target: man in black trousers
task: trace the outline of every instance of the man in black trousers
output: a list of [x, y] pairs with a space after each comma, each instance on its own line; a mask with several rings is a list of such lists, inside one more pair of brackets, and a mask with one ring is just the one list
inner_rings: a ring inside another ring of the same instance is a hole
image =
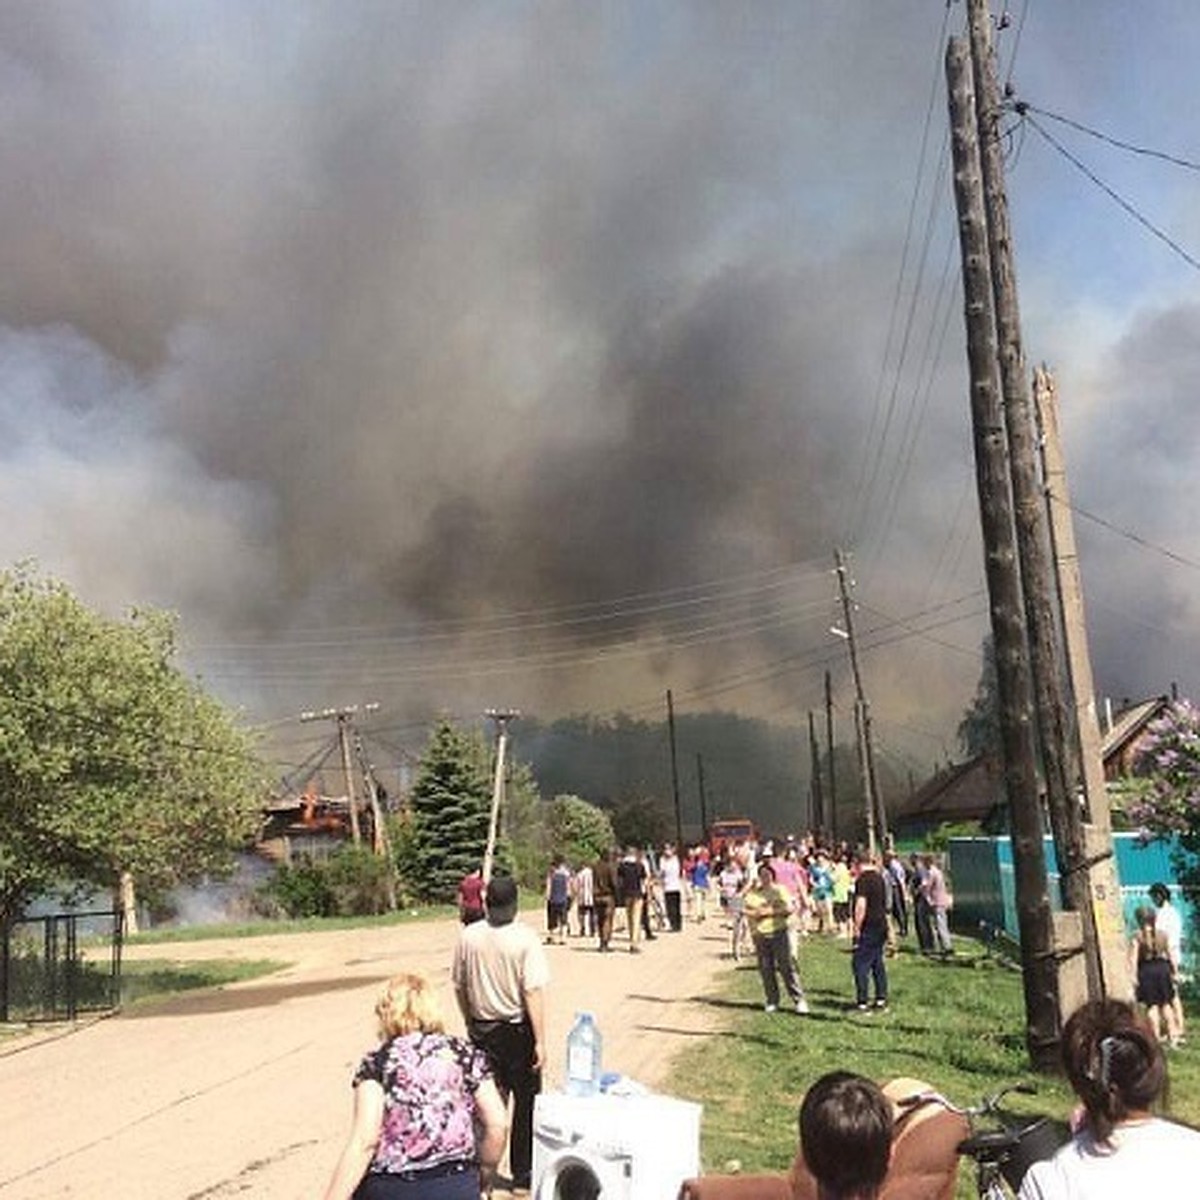
[[509, 1148], [510, 1170], [513, 1190], [528, 1190], [531, 1185], [534, 1101], [541, 1088], [541, 1073], [545, 1060], [544, 1035], [544, 993], [549, 980], [548, 966], [538, 933], [515, 918], [518, 906], [517, 886], [510, 877], [495, 877], [486, 888], [486, 920], [463, 927], [454, 953], [451, 974], [457, 1000], [472, 1042], [488, 1054], [502, 1096], [513, 1098]]

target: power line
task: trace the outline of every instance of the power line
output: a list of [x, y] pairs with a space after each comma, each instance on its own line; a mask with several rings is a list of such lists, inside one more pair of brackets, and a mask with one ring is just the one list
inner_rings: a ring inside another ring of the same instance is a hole
[[[1090, 521], [1136, 544], [1160, 554], [1169, 559], [1190, 568], [1200, 570], [1200, 563], [1163, 546], [1157, 544], [1131, 531], [1120, 527], [1105, 519], [1082, 508], [1072, 502], [1068, 506], [1072, 511]], [[1059, 498], [1051, 496], [1056, 503], [1063, 503]]]
[[[1005, 88], [1007, 91], [1012, 79], [1031, 0], [1024, 0], [1017, 24], [1005, 79]], [[1002, 20], [1001, 28], [1005, 27]]]
[[[294, 642], [276, 644], [318, 648], [337, 648], [352, 644], [417, 641], [425, 643], [434, 638], [460, 638], [466, 635], [505, 634], [528, 628], [547, 628], [611, 620], [630, 615], [642, 615], [675, 608], [684, 608], [793, 585], [796, 575], [808, 571], [823, 579], [825, 567], [815, 559], [777, 565], [763, 570], [691, 584], [592, 601], [499, 613], [474, 620], [449, 620], [430, 623], [413, 632], [383, 633], [381, 626], [339, 626], [342, 637], [332, 641], [297, 637]], [[262, 649], [261, 642], [195, 643], [191, 648], [196, 651], [213, 652], [225, 650]], [[327, 629], [312, 631], [326, 638]]]
[[1064, 115], [1052, 112], [1025, 101], [1017, 101], [1012, 104], [1012, 109], [1021, 117], [1031, 112], [1058, 122], [1117, 148], [1139, 155], [1156, 159], [1193, 171], [1200, 172], [1200, 163], [1180, 156], [1129, 142], [1105, 133]]
[[1167, 234], [1156, 226], [1131, 203], [1125, 199], [1097, 175], [1037, 122], [1027, 109], [1023, 116], [1024, 121], [1057, 151], [1155, 237], [1166, 245], [1182, 259], [1195, 269], [1200, 270], [1200, 262]]
[[[878, 472], [878, 454], [872, 456], [872, 448], [884, 407], [884, 390], [903, 293], [903, 285], [913, 238], [918, 203], [926, 174], [929, 137], [941, 86], [941, 48], [945, 41], [950, 14], [947, 3], [937, 39], [931, 83], [922, 132], [916, 173], [910, 200], [900, 264], [896, 279], [883, 355], [877, 380], [870, 424], [863, 445], [863, 453], [855, 489], [855, 499], [847, 508], [851, 525], [842, 541], [855, 542], [854, 532], [864, 519], [873, 487], [873, 476]], [[891, 392], [887, 418], [879, 438], [880, 451], [887, 440], [887, 430], [895, 400], [895, 388]], [[910, 298], [905, 338], [909, 330], [921, 278], [920, 272]], [[944, 141], [938, 157], [939, 164], [944, 161], [946, 145]], [[898, 377], [903, 365], [903, 351], [895, 369]]]

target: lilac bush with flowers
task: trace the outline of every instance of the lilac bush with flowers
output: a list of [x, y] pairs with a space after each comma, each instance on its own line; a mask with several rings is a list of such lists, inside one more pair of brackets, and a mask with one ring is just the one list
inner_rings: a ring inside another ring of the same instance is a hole
[[1155, 834], [1177, 834], [1187, 850], [1200, 851], [1200, 709], [1188, 700], [1179, 700], [1171, 703], [1163, 716], [1150, 723], [1137, 766], [1141, 784], [1128, 801], [1128, 815], [1138, 825]]

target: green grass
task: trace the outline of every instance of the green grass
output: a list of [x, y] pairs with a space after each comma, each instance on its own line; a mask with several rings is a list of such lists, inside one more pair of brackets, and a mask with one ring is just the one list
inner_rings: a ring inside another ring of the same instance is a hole
[[121, 1003], [125, 1008], [180, 993], [214, 988], [267, 975], [286, 968], [287, 963], [270, 960], [225, 960], [203, 961], [144, 960], [123, 964], [121, 974]]
[[[179, 994], [218, 989], [229, 984], [261, 977], [283, 969], [290, 964], [271, 960], [239, 960], [183, 961], [163, 959], [149, 959], [122, 964], [120, 987], [120, 1007], [126, 1009], [164, 1000]], [[80, 1016], [108, 1010], [110, 977], [107, 964], [85, 963], [76, 984], [82, 989], [78, 996]], [[34, 1026], [26, 1019], [16, 1015], [11, 1023], [0, 1026], [0, 1041], [27, 1035]], [[44, 1023], [34, 1019], [34, 1025]]]
[[[859, 1014], [851, 1008], [853, 989], [847, 943], [812, 936], [800, 945], [801, 978], [814, 1012], [809, 1016], [763, 1013], [761, 984], [753, 964], [730, 970], [713, 1002], [728, 1019], [729, 1031], [688, 1049], [674, 1065], [669, 1092], [704, 1104], [702, 1156], [705, 1171], [720, 1171], [736, 1159], [743, 1171], [786, 1170], [796, 1152], [798, 1107], [808, 1084], [827, 1071], [846, 1068], [877, 1079], [906, 1075], [925, 1080], [959, 1104], [972, 1104], [1009, 1082], [1035, 1081], [1038, 1095], [1012, 1097], [1013, 1112], [1064, 1119], [1075, 1103], [1064, 1080], [1032, 1072], [1024, 1047], [1024, 1005], [1019, 974], [987, 958], [975, 942], [959, 938], [956, 959], [943, 965], [906, 950], [888, 962], [891, 1008], [886, 1014]], [[1171, 1115], [1200, 1125], [1200, 1040], [1170, 1054]], [[960, 1197], [975, 1195], [968, 1167], [960, 1171]], [[1200, 1039], [1200, 1012], [1193, 1005], [1188, 1013], [1192, 1035]]]
[[126, 944], [135, 945], [220, 939], [232, 939], [274, 935], [285, 935], [356, 928], [398, 925], [419, 921], [457, 917], [457, 907], [431, 904], [375, 916], [333, 917], [319, 917], [205, 925], [156, 927], [124, 938]]

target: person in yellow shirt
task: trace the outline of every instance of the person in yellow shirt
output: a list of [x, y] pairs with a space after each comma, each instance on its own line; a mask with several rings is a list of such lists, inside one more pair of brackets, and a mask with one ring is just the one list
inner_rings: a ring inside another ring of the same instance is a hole
[[744, 912], [752, 934], [758, 966], [765, 996], [765, 1011], [776, 1012], [780, 1001], [779, 977], [783, 978], [784, 986], [798, 1013], [807, 1014], [810, 1010], [797, 974], [790, 947], [788, 928], [794, 902], [787, 890], [776, 882], [774, 868], [765, 861], [759, 866], [756, 881], [744, 894]]
[[832, 884], [832, 899], [834, 919], [838, 935], [845, 938], [851, 937], [851, 897], [854, 885], [854, 879], [849, 865], [844, 856], [840, 855], [835, 860], [831, 868]]

